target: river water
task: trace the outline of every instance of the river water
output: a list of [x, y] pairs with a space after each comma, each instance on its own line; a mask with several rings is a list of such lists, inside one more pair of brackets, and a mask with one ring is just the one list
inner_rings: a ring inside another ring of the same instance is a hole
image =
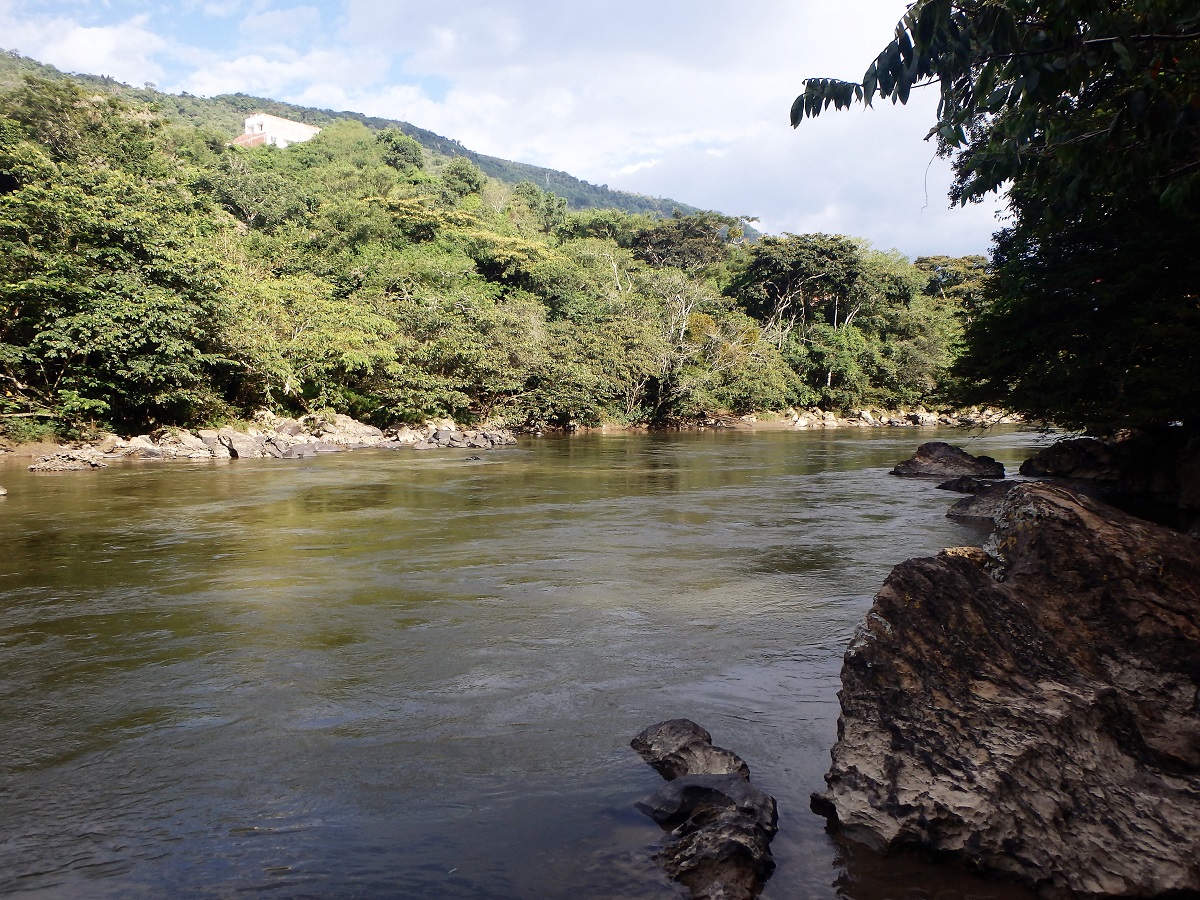
[[740, 431], [531, 439], [473, 462], [459, 452], [364, 451], [301, 461], [122, 463], [97, 472], [33, 475], [9, 462], [0, 474], [0, 631], [0, 894], [61, 898], [132, 897], [676, 898], [678, 894], [649, 858], [661, 832], [632, 805], [661, 781], [627, 746], [639, 729], [668, 717], [693, 717], [749, 763], [754, 783], [778, 798], [781, 822], [767, 898], [1006, 900], [1027, 895], [908, 857], [884, 859], [829, 838], [807, 799], [822, 783], [836, 729], [838, 674], [843, 650], [890, 567], [908, 557], [981, 541], [984, 533], [944, 518], [953, 494], [885, 473], [921, 441], [942, 438], [1015, 466], [1042, 437], [1008, 428], [981, 435], [923, 429], [864, 429], [823, 432]]

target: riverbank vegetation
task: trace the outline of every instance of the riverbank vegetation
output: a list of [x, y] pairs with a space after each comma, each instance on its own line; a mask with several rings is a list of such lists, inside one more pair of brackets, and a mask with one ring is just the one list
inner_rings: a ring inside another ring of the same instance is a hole
[[166, 425], [192, 426], [244, 417], [262, 407], [289, 414], [332, 409], [381, 426], [447, 416], [461, 422], [503, 419], [518, 429], [609, 423], [661, 425], [709, 415], [813, 405], [844, 409], [936, 404], [980, 296], [983, 258], [909, 260], [842, 235], [787, 235], [749, 241], [743, 221], [713, 213], [678, 212], [672, 217], [607, 209], [571, 209], [565, 199], [526, 180], [513, 185], [490, 177], [465, 156], [435, 154], [398, 128], [372, 129], [353, 119], [331, 120], [313, 140], [283, 149], [230, 147], [231, 134], [165, 116], [143, 102], [70, 79], [27, 75], [0, 98], [0, 412], [10, 435], [103, 426], [128, 432]]

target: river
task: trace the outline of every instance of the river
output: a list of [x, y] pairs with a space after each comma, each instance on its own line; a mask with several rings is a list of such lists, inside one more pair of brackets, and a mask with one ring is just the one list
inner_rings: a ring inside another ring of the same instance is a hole
[[1016, 466], [1039, 436], [1004, 427], [984, 435], [910, 428], [598, 435], [523, 440], [520, 447], [467, 460], [461, 452], [364, 451], [301, 461], [119, 463], [97, 472], [34, 475], [9, 461], [0, 470], [8, 495], [0, 503], [0, 893], [53, 898], [141, 897], [672, 898], [679, 895], [648, 857], [662, 833], [632, 805], [661, 781], [627, 746], [634, 733], [661, 719], [690, 716], [749, 763], [754, 783], [778, 798], [781, 825], [766, 898], [1008, 900], [1028, 895], [909, 857], [884, 860], [833, 840], [808, 808], [808, 794], [820, 787], [835, 734], [840, 656], [889, 568], [905, 558], [982, 540], [984, 532], [944, 517], [956, 495], [885, 473], [922, 441], [942, 438]]

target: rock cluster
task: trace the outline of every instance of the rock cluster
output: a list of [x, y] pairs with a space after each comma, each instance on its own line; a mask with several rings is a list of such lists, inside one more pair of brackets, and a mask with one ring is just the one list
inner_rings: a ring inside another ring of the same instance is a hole
[[495, 430], [473, 431], [460, 431], [452, 425], [448, 427], [436, 428], [413, 444], [414, 450], [440, 449], [492, 449], [516, 443], [515, 438], [508, 432]]
[[934, 426], [957, 427], [983, 427], [1000, 424], [1013, 424], [1022, 421], [1019, 417], [999, 411], [987, 409], [973, 409], [965, 412], [947, 413], [929, 412], [922, 408], [915, 411], [893, 410], [859, 410], [844, 416], [816, 408], [801, 411], [789, 411], [793, 427], [797, 429], [843, 427], [929, 427]]
[[894, 475], [910, 477], [915, 476], [954, 477], [963, 475], [991, 479], [1003, 479], [1005, 474], [1003, 465], [987, 455], [976, 457], [945, 442], [935, 441], [921, 444], [912, 458], [900, 463], [890, 472]]
[[64, 452], [41, 456], [29, 467], [29, 471], [42, 472], [52, 472], [75, 471], [106, 467], [107, 463], [86, 451], [68, 451]]
[[460, 431], [452, 420], [429, 421], [421, 430], [405, 426], [383, 430], [339, 414], [331, 419], [314, 415], [296, 419], [280, 417], [268, 412], [260, 412], [255, 418], [254, 424], [241, 431], [233, 428], [203, 429], [194, 432], [168, 427], [149, 435], [136, 436], [126, 440], [110, 434], [97, 443], [39, 459], [30, 469], [34, 471], [61, 471], [103, 466], [106, 460], [123, 458], [154, 459], [306, 458], [325, 453], [368, 448], [389, 449], [411, 448], [416, 449], [449, 448], [492, 449], [516, 444], [516, 438], [507, 430]]
[[844, 658], [838, 737], [824, 793], [813, 796], [813, 808], [852, 838], [882, 849], [914, 845], [1026, 883], [1052, 897], [1194, 896], [1200, 889], [1200, 565], [1200, 541], [1123, 513], [1060, 485], [1030, 483], [1012, 488], [985, 547], [944, 551], [939, 557], [910, 560], [893, 569]]
[[758, 896], [775, 867], [769, 846], [777, 830], [776, 800], [750, 784], [748, 766], [735, 753], [712, 745], [710, 733], [689, 719], [673, 719], [651, 726], [635, 736], [630, 745], [668, 781], [664, 786], [635, 805], [668, 832], [655, 857], [672, 879], [685, 886], [696, 900], [745, 900]]

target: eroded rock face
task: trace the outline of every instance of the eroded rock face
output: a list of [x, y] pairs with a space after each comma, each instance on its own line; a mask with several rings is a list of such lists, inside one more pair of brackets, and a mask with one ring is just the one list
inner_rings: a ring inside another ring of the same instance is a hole
[[882, 849], [912, 844], [957, 857], [971, 866], [1016, 878], [1052, 896], [1151, 896], [1200, 887], [1200, 541], [1131, 517], [1061, 486], [1026, 483], [1011, 490], [984, 550], [971, 548], [902, 563], [892, 571], [844, 659], [838, 736], [824, 794], [814, 795], [814, 808], [852, 838]]
[[1004, 466], [989, 456], [975, 457], [958, 448], [944, 442], [936, 441], [920, 445], [912, 458], [900, 463], [890, 473], [899, 476], [933, 476], [947, 478], [965, 475], [987, 478], [1004, 478]]
[[655, 858], [673, 880], [687, 887], [694, 900], [746, 900], [758, 896], [775, 867], [769, 846], [777, 830], [776, 800], [750, 783], [748, 765], [731, 751], [712, 746], [710, 733], [689, 719], [672, 719], [647, 728], [630, 742], [643, 759], [668, 780], [660, 789], [635, 805], [668, 832]]

